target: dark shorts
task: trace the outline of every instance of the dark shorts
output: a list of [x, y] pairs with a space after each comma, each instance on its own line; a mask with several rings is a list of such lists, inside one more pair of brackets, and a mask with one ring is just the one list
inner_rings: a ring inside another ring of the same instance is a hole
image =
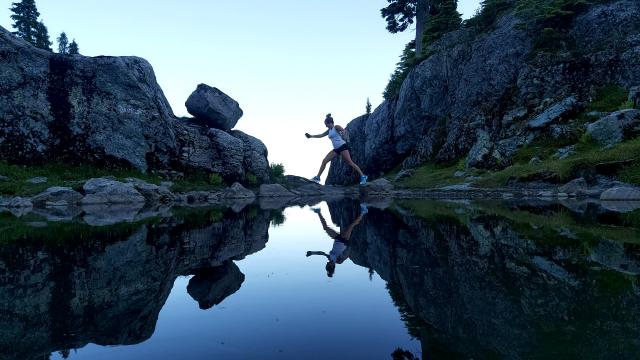
[[338, 148], [332, 150], [338, 155], [340, 155], [341, 152], [350, 150], [349, 146], [346, 143], [344, 144]]

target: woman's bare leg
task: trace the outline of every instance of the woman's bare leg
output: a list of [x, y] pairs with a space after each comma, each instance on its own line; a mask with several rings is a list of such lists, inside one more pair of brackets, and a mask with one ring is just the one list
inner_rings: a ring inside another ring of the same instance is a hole
[[332, 151], [328, 153], [322, 161], [322, 163], [318, 173], [317, 176], [320, 177], [324, 171], [326, 167], [327, 163], [328, 163], [334, 159], [337, 156], [334, 151]]
[[350, 154], [348, 150], [344, 150], [346, 151], [342, 151], [341, 154], [343, 158], [347, 163], [349, 165], [360, 175], [358, 176], [364, 176], [363, 172], [361, 170], [358, 165], [354, 163], [350, 156]]

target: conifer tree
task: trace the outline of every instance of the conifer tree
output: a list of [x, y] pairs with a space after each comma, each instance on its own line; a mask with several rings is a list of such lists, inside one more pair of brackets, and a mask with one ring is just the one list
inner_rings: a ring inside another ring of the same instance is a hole
[[73, 39], [68, 48], [68, 54], [73, 55], [78, 55], [79, 53], [79, 49], [78, 45], [75, 40], [76, 39]]
[[411, 25], [415, 23], [416, 27], [416, 33], [415, 40], [416, 52], [419, 56], [422, 52], [422, 40], [424, 36], [426, 22], [428, 18], [432, 4], [434, 0], [387, 0], [390, 4], [381, 10], [381, 14], [387, 23], [387, 30], [392, 33], [403, 32]]
[[34, 45], [39, 48], [51, 51], [51, 47], [52, 43], [49, 36], [48, 29], [41, 20], [36, 29], [35, 37], [35, 41]]
[[35, 45], [36, 41], [36, 35], [39, 22], [38, 21], [39, 13], [36, 7], [35, 0], [21, 0], [20, 2], [12, 3], [12, 7], [10, 9], [12, 13], [11, 18], [14, 22], [13, 26], [16, 30], [14, 34], [30, 43]]
[[366, 113], [367, 115], [371, 114], [372, 105], [371, 104], [369, 98], [367, 98], [366, 107]]
[[427, 22], [424, 36], [422, 40], [423, 42], [423, 46], [429, 44], [438, 39], [444, 34], [458, 29], [461, 24], [461, 16], [457, 9], [457, 0], [435, 0], [434, 4], [431, 8], [429, 18]]
[[68, 54], [69, 50], [68, 45], [68, 38], [65, 32], [62, 32], [58, 38], [57, 37], [58, 47], [58, 52], [61, 54]]

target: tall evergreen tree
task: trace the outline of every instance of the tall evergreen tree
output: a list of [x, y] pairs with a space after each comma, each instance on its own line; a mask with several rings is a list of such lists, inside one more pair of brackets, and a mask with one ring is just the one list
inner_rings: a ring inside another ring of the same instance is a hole
[[12, 13], [11, 18], [14, 22], [13, 26], [16, 30], [14, 34], [23, 39], [35, 45], [36, 41], [35, 38], [37, 33], [39, 12], [38, 11], [34, 0], [21, 0], [20, 2], [12, 3], [12, 7], [10, 9]]
[[381, 15], [387, 22], [387, 30], [392, 33], [403, 32], [412, 24], [416, 23], [416, 34], [415, 38], [416, 52], [419, 56], [422, 52], [422, 40], [424, 36], [426, 22], [427, 22], [432, 4], [434, 0], [387, 0], [390, 4], [381, 10]]
[[51, 47], [52, 43], [49, 36], [48, 29], [41, 20], [36, 29], [35, 40], [34, 44], [36, 47], [50, 51], [52, 50]]
[[461, 24], [461, 16], [457, 9], [457, 0], [434, 0], [434, 6], [431, 7], [430, 12], [430, 16], [427, 22], [424, 36], [422, 40], [423, 42], [423, 46], [429, 44], [438, 39], [444, 34], [459, 28]]
[[73, 39], [68, 48], [68, 54], [73, 55], [78, 55], [79, 53], [79, 49], [78, 45], [75, 40], [76, 39]]
[[58, 47], [58, 52], [61, 54], [68, 54], [69, 50], [68, 45], [68, 38], [65, 32], [62, 32], [58, 38], [57, 37]]

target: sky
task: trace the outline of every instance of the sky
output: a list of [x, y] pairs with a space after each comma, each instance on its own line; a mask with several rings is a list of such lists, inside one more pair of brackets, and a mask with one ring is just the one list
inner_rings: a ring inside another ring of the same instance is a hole
[[[81, 55], [139, 56], [147, 59], [153, 66], [157, 79], [176, 116], [188, 116], [184, 102], [199, 83], [204, 83], [218, 88], [239, 102], [244, 114], [235, 128], [261, 139], [269, 150], [269, 161], [284, 164], [287, 173], [307, 177], [315, 175], [322, 159], [332, 148], [328, 138], [307, 140], [303, 133], [319, 134], [325, 130], [323, 123], [325, 114], [332, 113], [337, 125], [344, 125], [364, 113], [367, 97], [376, 108], [382, 101], [382, 93], [404, 47], [414, 36], [413, 28], [399, 34], [389, 34], [379, 10], [387, 5], [387, 0], [246, 0], [242, 1], [222, 0], [125, 0], [35, 0], [39, 11], [53, 41], [63, 31], [79, 44]], [[11, 1], [2, 1], [0, 8], [0, 25], [11, 30]], [[473, 16], [480, 0], [459, 0], [458, 9], [465, 18]]]

